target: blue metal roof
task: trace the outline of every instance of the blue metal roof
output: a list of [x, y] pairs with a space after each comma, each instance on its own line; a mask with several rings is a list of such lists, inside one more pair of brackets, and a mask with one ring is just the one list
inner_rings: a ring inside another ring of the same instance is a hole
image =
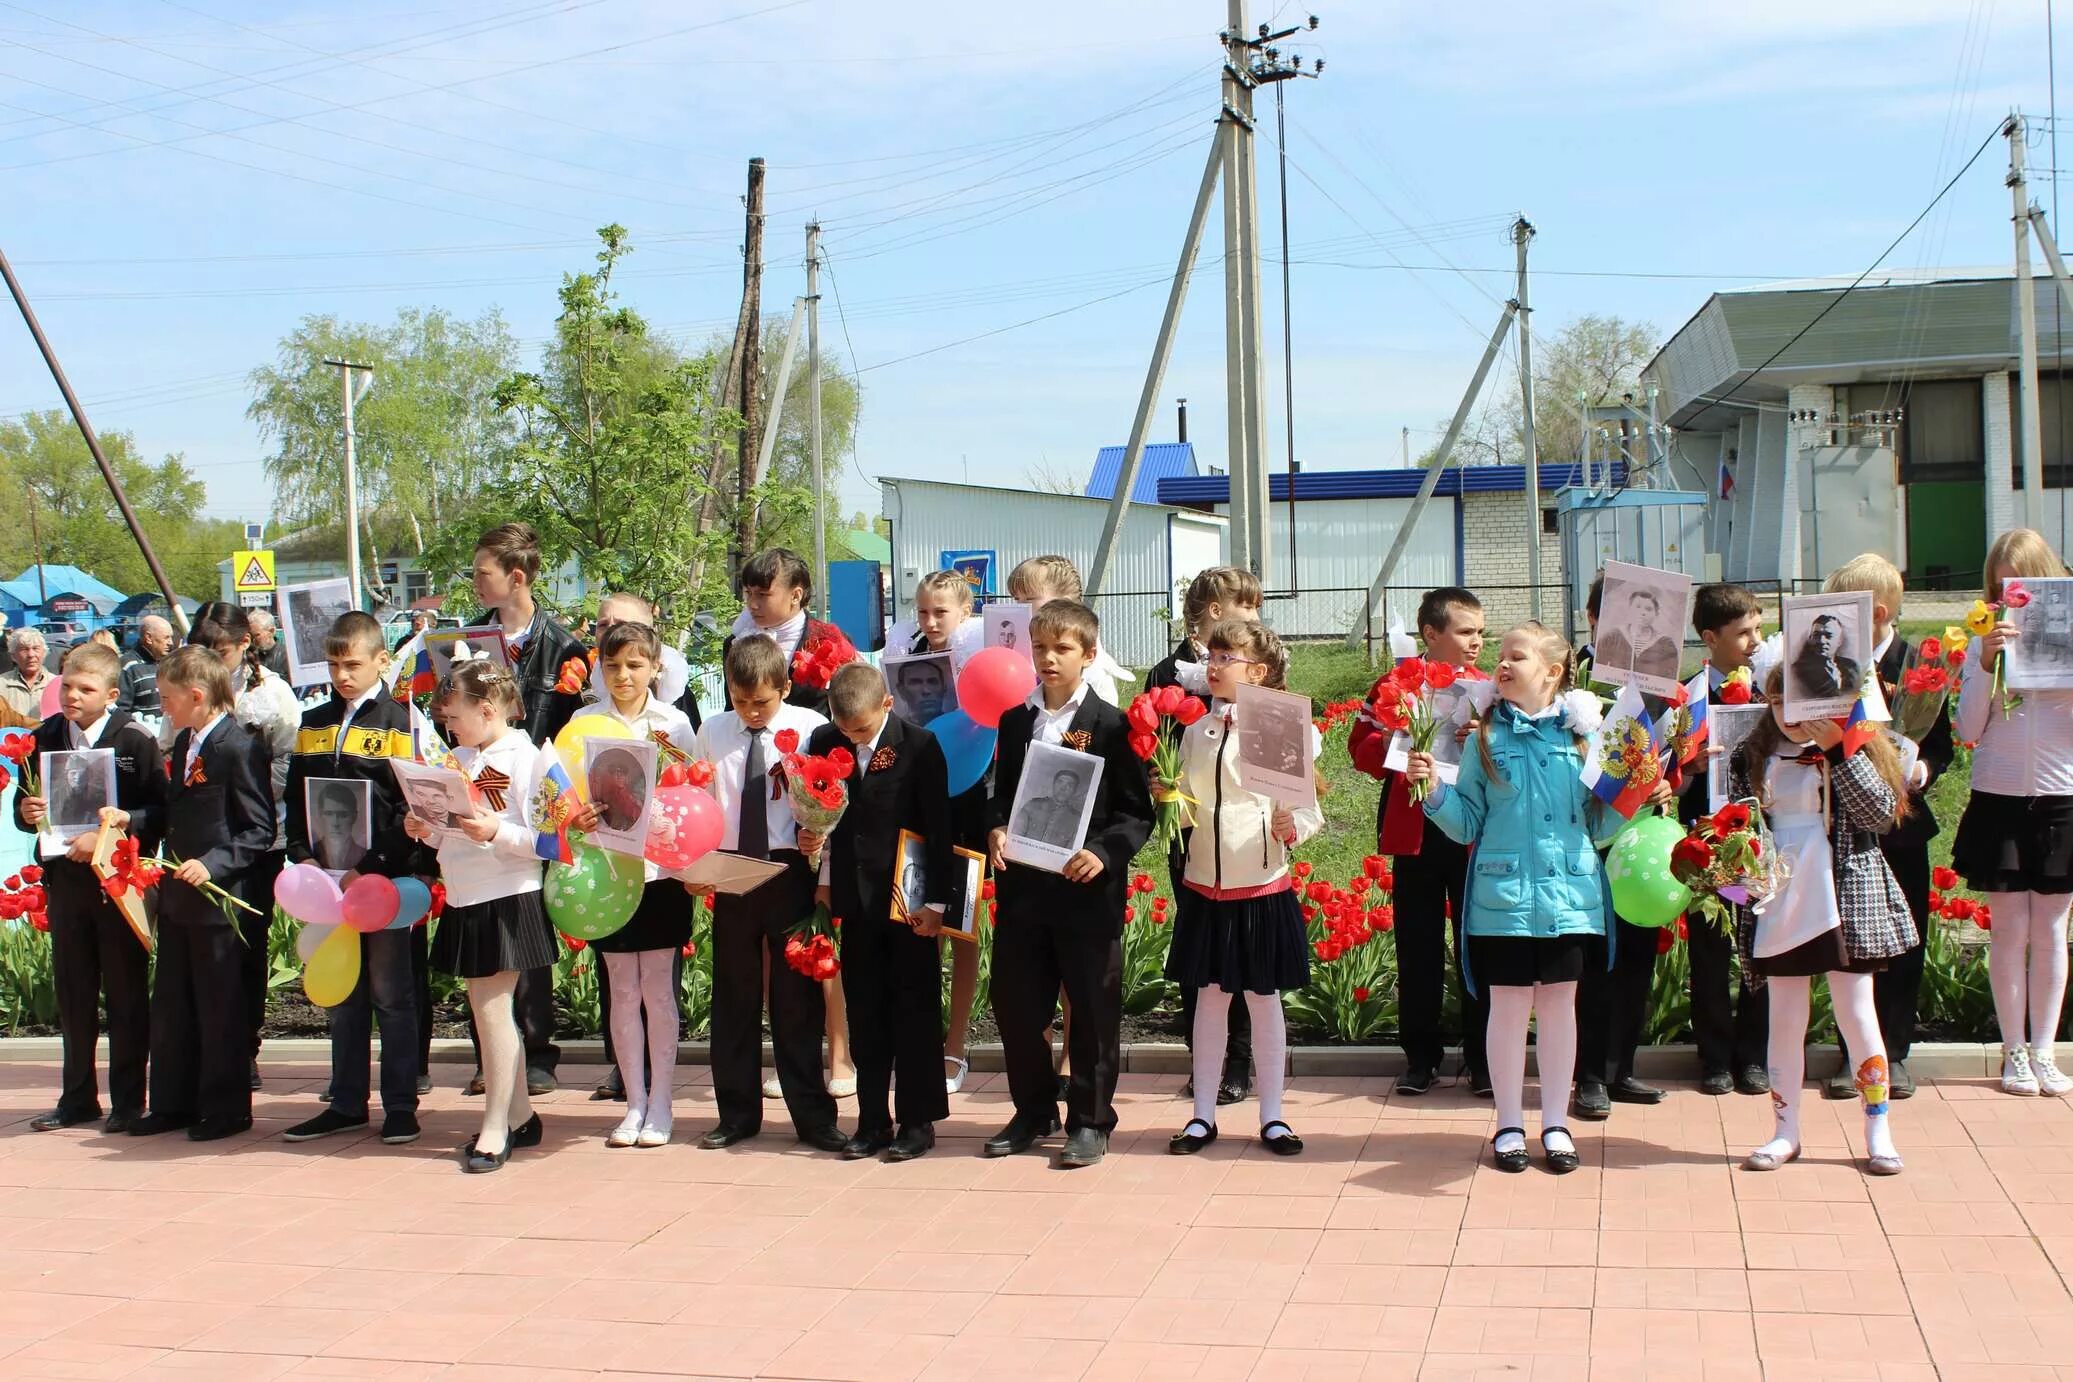
[[[1312, 471], [1298, 475], [1296, 497], [1300, 500], [1326, 499], [1415, 498], [1426, 475], [1422, 469], [1397, 468], [1384, 470]], [[1454, 497], [1464, 494], [1524, 492], [1526, 471], [1519, 465], [1463, 467], [1450, 467], [1441, 475], [1434, 491], [1437, 497]], [[1184, 476], [1159, 482], [1156, 502], [1181, 506], [1210, 506], [1229, 502], [1229, 478], [1223, 475]], [[1539, 484], [1546, 493], [1585, 484], [1583, 468], [1578, 463], [1539, 465]], [[1285, 501], [1290, 497], [1286, 472], [1269, 474], [1269, 501]], [[1612, 485], [1624, 485], [1627, 476], [1624, 462], [1612, 466]], [[1604, 468], [1596, 465], [1592, 475], [1604, 484]]]
[[[1198, 478], [1192, 442], [1146, 444], [1131, 497], [1131, 503], [1151, 504], [1160, 503], [1160, 488], [1163, 482]], [[1099, 451], [1089, 482], [1084, 492], [1086, 497], [1111, 499], [1122, 467], [1126, 446], [1109, 446]]]

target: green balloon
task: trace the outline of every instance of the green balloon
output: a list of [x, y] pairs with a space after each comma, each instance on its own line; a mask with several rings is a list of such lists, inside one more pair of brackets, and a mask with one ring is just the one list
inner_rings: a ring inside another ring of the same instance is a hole
[[1674, 877], [1671, 868], [1671, 852], [1685, 836], [1685, 830], [1672, 819], [1653, 813], [1636, 818], [1616, 837], [1608, 853], [1607, 872], [1614, 908], [1619, 916], [1635, 926], [1666, 927], [1687, 910], [1693, 900], [1690, 889]]
[[572, 864], [550, 863], [545, 884], [545, 905], [549, 918], [563, 934], [586, 941], [596, 941], [625, 927], [639, 905], [644, 885], [643, 860], [610, 850], [575, 844]]

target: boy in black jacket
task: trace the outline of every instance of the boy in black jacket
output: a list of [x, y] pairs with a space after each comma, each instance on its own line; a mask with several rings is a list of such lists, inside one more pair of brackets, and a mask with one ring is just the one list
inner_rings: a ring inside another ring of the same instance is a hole
[[158, 665], [157, 684], [166, 718], [180, 732], [174, 742], [165, 805], [165, 844], [178, 867], [160, 883], [157, 965], [152, 1019], [151, 1112], [130, 1130], [140, 1136], [185, 1128], [191, 1141], [212, 1141], [247, 1131], [252, 1125], [249, 1070], [251, 1035], [243, 994], [244, 946], [236, 922], [200, 888], [211, 883], [251, 906], [271, 908], [271, 897], [258, 897], [257, 865], [273, 842], [275, 823], [269, 748], [253, 732], [231, 719], [234, 696], [229, 672], [210, 649], [189, 645], [167, 655]]
[[[43, 1132], [96, 1121], [102, 1116], [95, 1065], [99, 1009], [104, 994], [109, 1018], [109, 1088], [112, 1110], [103, 1130], [111, 1134], [129, 1131], [144, 1114], [150, 1023], [147, 950], [101, 887], [89, 864], [96, 832], [89, 831], [71, 840], [63, 853], [42, 862], [63, 1053], [60, 1097], [54, 1109], [31, 1120], [31, 1128]], [[45, 754], [99, 747], [114, 751], [117, 807], [131, 815], [133, 832], [147, 851], [153, 849], [163, 817], [164, 765], [153, 735], [114, 707], [120, 692], [120, 659], [114, 651], [90, 642], [72, 650], [64, 660], [60, 713], [44, 721], [32, 734], [40, 765]], [[14, 811], [17, 828], [32, 832], [42, 829], [49, 816], [44, 796], [17, 796]]]
[[[315, 861], [309, 818], [311, 787], [327, 779], [349, 783], [369, 801], [369, 844], [363, 855], [346, 868], [341, 887], [369, 872], [391, 878], [435, 871], [436, 866], [402, 829], [406, 806], [389, 762], [414, 757], [410, 706], [393, 700], [381, 678], [389, 659], [379, 622], [362, 611], [348, 611], [333, 624], [325, 649], [333, 685], [333, 698], [305, 713], [289, 768], [286, 809], [287, 855], [290, 865]], [[380, 1090], [384, 1115], [381, 1139], [392, 1146], [413, 1141], [421, 1134], [416, 1116], [420, 1023], [411, 966], [416, 927], [363, 934], [360, 978], [349, 998], [331, 1010], [331, 1083], [329, 1108], [283, 1133], [288, 1141], [305, 1141], [368, 1125], [371, 1020], [378, 1013], [381, 1027]]]
[[[1005, 713], [999, 728], [999, 759], [991, 804], [989, 850], [998, 881], [992, 996], [1015, 1112], [1007, 1126], [984, 1146], [987, 1156], [1013, 1156], [1058, 1128], [1057, 1091], [1047, 1034], [1062, 986], [1070, 1007], [1067, 1133], [1060, 1166], [1081, 1167], [1101, 1162], [1117, 1120], [1113, 1105], [1120, 1055], [1122, 924], [1130, 865], [1151, 833], [1152, 809], [1146, 767], [1130, 748], [1124, 714], [1090, 693], [1083, 675], [1099, 650], [1099, 617], [1079, 601], [1053, 600], [1033, 613], [1029, 635], [1040, 687], [1030, 701]], [[1071, 748], [1104, 760], [1084, 844], [1056, 874], [1005, 859], [1010, 814], [1032, 742]]]
[[[954, 861], [946, 759], [934, 735], [891, 714], [892, 699], [877, 668], [854, 662], [834, 674], [827, 692], [832, 722], [813, 731], [807, 755], [821, 757], [840, 747], [855, 756], [847, 809], [829, 837], [799, 831], [798, 847], [809, 856], [823, 853], [817, 899], [841, 919], [840, 952], [852, 1052], [856, 1068], [858, 1127], [841, 1154], [852, 1161], [885, 1153], [889, 1162], [917, 1159], [935, 1145], [934, 1123], [947, 1117], [938, 940]], [[892, 920], [893, 867], [902, 829], [926, 840], [926, 900], [906, 923]]]

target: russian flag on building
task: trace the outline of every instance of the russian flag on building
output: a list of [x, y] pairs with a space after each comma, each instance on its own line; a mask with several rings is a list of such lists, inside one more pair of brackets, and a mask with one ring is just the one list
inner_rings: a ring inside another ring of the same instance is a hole
[[573, 863], [573, 855], [567, 832], [567, 823], [575, 808], [573, 784], [554, 745], [550, 743], [542, 748], [539, 757], [540, 770], [537, 782], [528, 804], [528, 819], [536, 834], [535, 854], [547, 862]]
[[1656, 726], [1646, 711], [1640, 693], [1631, 685], [1622, 688], [1589, 745], [1589, 755], [1581, 773], [1582, 781], [1599, 799], [1624, 818], [1631, 819], [1643, 805], [1662, 776], [1661, 747]]

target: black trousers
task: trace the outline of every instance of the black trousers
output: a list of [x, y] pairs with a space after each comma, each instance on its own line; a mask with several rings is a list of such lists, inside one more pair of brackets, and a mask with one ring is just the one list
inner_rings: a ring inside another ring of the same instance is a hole
[[836, 1107], [822, 1074], [822, 1038], [826, 1014], [822, 984], [793, 970], [782, 958], [788, 931], [813, 910], [815, 875], [797, 851], [783, 850], [771, 856], [786, 863], [788, 871], [745, 896], [716, 896], [712, 926], [713, 988], [710, 1040], [712, 1077], [721, 1125], [757, 1129], [762, 1122], [761, 1057], [765, 945], [769, 947], [768, 997], [775, 1067], [795, 1130], [802, 1134], [835, 1125]]
[[[1919, 995], [1926, 962], [1926, 939], [1931, 921], [1927, 905], [1931, 879], [1931, 866], [1926, 845], [1887, 853], [1887, 861], [1909, 905], [1918, 933], [1925, 941], [1891, 959], [1886, 969], [1874, 974], [1875, 1008], [1889, 1063], [1908, 1059], [1918, 1014]], [[1843, 1044], [1844, 1069], [1855, 1070], [1855, 1058]]]
[[[888, 920], [890, 899], [880, 896], [849, 912], [860, 919], [841, 928], [839, 945], [851, 1049], [856, 1069], [859, 1136], [876, 1134], [894, 1126], [915, 1127], [947, 1118], [948, 1108], [944, 1079], [940, 949], [937, 939], [920, 937], [908, 926]], [[781, 956], [772, 960], [772, 982], [783, 965]]]
[[[556, 1027], [553, 1003], [554, 980], [551, 966], [521, 972], [515, 989], [514, 1008], [524, 1045], [527, 1068], [552, 1074], [557, 1070], [561, 1051], [553, 1039]], [[610, 986], [600, 985], [601, 992]]]
[[1634, 926], [1622, 920], [1615, 922], [1614, 952], [1610, 969], [1601, 953], [1588, 963], [1578, 989], [1578, 1054], [1575, 1080], [1577, 1084], [1611, 1084], [1633, 1073], [1634, 1056], [1642, 1037], [1650, 1004], [1658, 933], [1656, 928]]
[[[274, 882], [285, 867], [285, 851], [270, 851], [263, 855], [247, 886], [240, 889], [240, 895], [257, 909], [257, 913], [237, 912], [235, 924], [241, 943], [239, 952], [240, 1000], [250, 1038], [250, 1054], [255, 1058], [260, 1049], [267, 1008], [270, 975], [269, 934], [273, 915], [272, 898]], [[429, 1032], [429, 1011], [422, 1015], [424, 1028]]]
[[417, 1075], [426, 1077], [429, 1073], [433, 1013], [431, 991], [429, 949], [431, 928], [428, 920], [411, 928], [410, 964], [413, 992], [417, 1013]]
[[206, 900], [169, 901], [159, 927], [155, 992], [151, 1015], [150, 1103], [153, 1112], [167, 1116], [218, 1121], [249, 1119], [252, 1107], [249, 1080], [252, 1035], [245, 999], [244, 944], [237, 929]]
[[1047, 1034], [1061, 986], [1073, 1013], [1067, 1037], [1070, 1066], [1065, 1124], [1069, 1132], [1087, 1128], [1110, 1134], [1118, 1123], [1113, 1101], [1120, 1067], [1122, 941], [1117, 932], [1079, 924], [1058, 925], [1020, 912], [1003, 912], [996, 923], [990, 997], [1001, 1039], [1012, 1101], [1019, 1118], [1041, 1124], [1057, 1117], [1057, 1084]]
[[1400, 1041], [1411, 1069], [1440, 1069], [1447, 1045], [1442, 1016], [1448, 969], [1446, 942], [1450, 930], [1446, 910], [1451, 903], [1455, 962], [1452, 979], [1461, 1008], [1463, 1067], [1474, 1076], [1486, 1073], [1487, 997], [1468, 993], [1461, 979], [1462, 927], [1465, 911], [1466, 849], [1429, 832], [1420, 854], [1395, 857], [1395, 935], [1398, 963]]
[[1751, 1066], [1764, 1068], [1768, 1061], [1768, 993], [1764, 988], [1751, 988], [1746, 973], [1740, 980], [1739, 996], [1734, 995], [1735, 942], [1732, 936], [1710, 923], [1694, 921], [1688, 927], [1687, 949], [1690, 971], [1691, 1020], [1702, 1073], [1732, 1072]]
[[109, 1094], [113, 1112], [140, 1114], [145, 1108], [147, 1059], [151, 1035], [147, 953], [123, 917], [97, 888], [89, 892], [74, 886], [53, 897], [50, 906], [53, 973], [62, 1039], [62, 1080], [58, 1108], [71, 1117], [97, 1117], [101, 1111], [95, 1061], [103, 993], [106, 997], [109, 1043]]

